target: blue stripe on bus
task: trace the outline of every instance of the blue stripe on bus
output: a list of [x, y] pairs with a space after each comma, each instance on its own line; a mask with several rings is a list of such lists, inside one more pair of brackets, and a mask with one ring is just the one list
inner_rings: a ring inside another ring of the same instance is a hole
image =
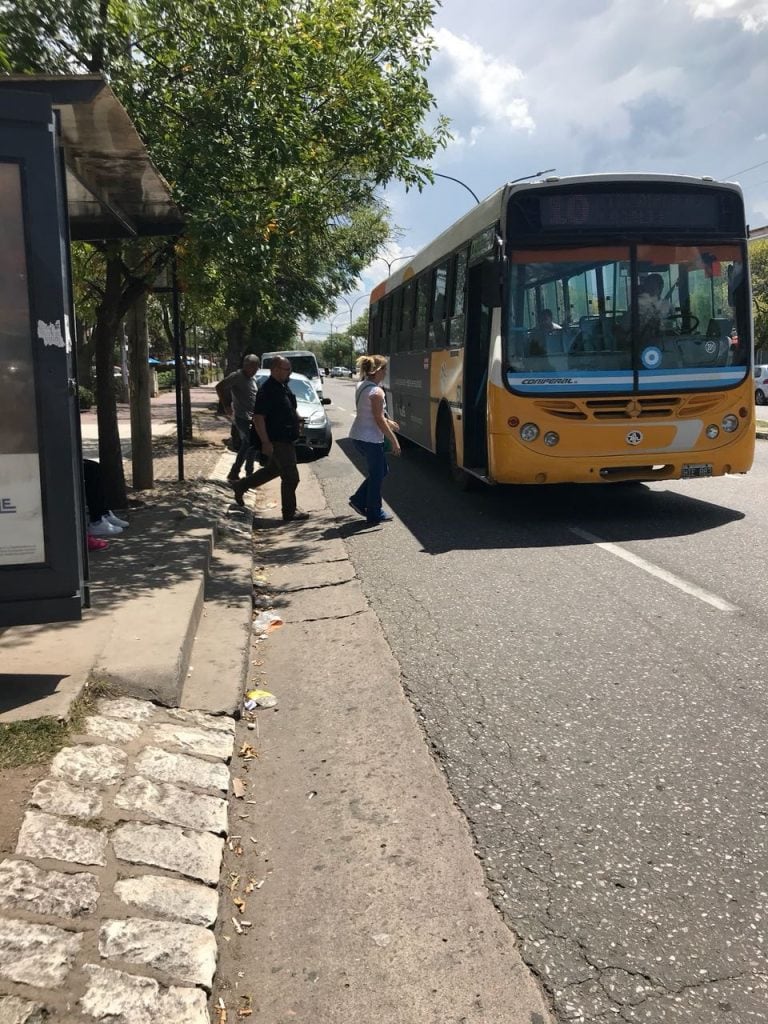
[[[624, 394], [634, 389], [634, 371], [627, 370], [609, 373], [598, 371], [582, 371], [575, 373], [561, 371], [530, 373], [507, 372], [507, 382], [519, 392], [526, 394], [546, 393], [550, 394], [566, 390], [570, 393], [611, 393]], [[694, 369], [675, 369], [643, 370], [638, 372], [638, 391], [663, 391], [694, 387], [710, 390], [740, 383], [745, 377], [744, 368], [703, 367]]]
[[651, 370], [640, 371], [638, 383], [639, 390], [674, 390], [684, 387], [698, 387], [711, 390], [740, 383], [745, 377], [744, 368], [728, 369], [715, 368]]

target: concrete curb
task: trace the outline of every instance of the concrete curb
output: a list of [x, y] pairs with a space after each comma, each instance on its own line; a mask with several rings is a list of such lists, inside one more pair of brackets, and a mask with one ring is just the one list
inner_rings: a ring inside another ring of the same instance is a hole
[[517, 950], [515, 937], [492, 903], [466, 820], [455, 804], [403, 687], [400, 669], [358, 579], [319, 482], [302, 467], [299, 504], [312, 514], [308, 521], [284, 527], [265, 516], [256, 523], [255, 546], [264, 594], [285, 623], [258, 650], [261, 684], [279, 700], [276, 710], [247, 713], [237, 730], [232, 770], [246, 791], [244, 803], [230, 802], [231, 832], [243, 832], [242, 844], [226, 848], [222, 877], [234, 880], [222, 899], [237, 906], [253, 926], [245, 929], [224, 912], [218, 925], [220, 961], [211, 1002], [234, 1017], [244, 1000], [259, 1020], [295, 1019], [333, 1024], [375, 1020], [382, 1024], [463, 1021], [467, 1024], [549, 1024], [548, 1004]]
[[[251, 573], [252, 569], [251, 514], [232, 515], [228, 493], [206, 480], [161, 486], [146, 506], [130, 512], [131, 526], [105, 550], [92, 558], [91, 603], [81, 622], [22, 627], [4, 631], [0, 637], [0, 657], [4, 676], [14, 679], [16, 702], [10, 691], [0, 717], [4, 723], [50, 716], [63, 719], [91, 679], [107, 682], [120, 692], [177, 707], [189, 679], [196, 636], [208, 651], [197, 660], [210, 657], [219, 675], [208, 699], [189, 696], [193, 706], [215, 713], [232, 713], [239, 705], [246, 677], [252, 613]], [[205, 637], [209, 618], [218, 622], [206, 644]]]
[[[249, 678], [251, 637], [253, 626], [253, 515], [249, 508], [241, 508], [231, 500], [226, 518], [219, 520], [216, 546], [205, 580], [205, 598], [191, 652], [191, 658], [178, 699], [179, 706], [212, 714], [239, 716], [243, 694]], [[210, 481], [226, 494], [226, 475], [232, 463], [232, 455], [229, 451], [223, 453], [210, 475]]]

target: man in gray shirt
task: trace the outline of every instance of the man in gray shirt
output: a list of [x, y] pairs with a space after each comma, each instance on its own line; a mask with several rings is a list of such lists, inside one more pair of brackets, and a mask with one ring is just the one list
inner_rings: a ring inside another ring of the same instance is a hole
[[244, 357], [241, 368], [228, 375], [216, 385], [216, 390], [224, 408], [226, 415], [230, 416], [240, 438], [240, 447], [227, 479], [231, 481], [238, 478], [243, 463], [247, 461], [246, 472], [250, 473], [253, 469], [253, 455], [248, 460], [250, 427], [257, 393], [257, 387], [254, 377], [260, 365], [259, 357], [250, 353]]

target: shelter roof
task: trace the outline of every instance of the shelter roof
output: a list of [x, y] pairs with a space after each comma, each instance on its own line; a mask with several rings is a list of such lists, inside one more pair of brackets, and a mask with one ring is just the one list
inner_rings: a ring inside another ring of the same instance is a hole
[[0, 88], [20, 92], [31, 92], [47, 95], [58, 114], [65, 159], [70, 227], [72, 240], [90, 240], [151, 235], [175, 235], [183, 230], [184, 218], [173, 199], [169, 185], [155, 166], [132, 120], [108, 84], [98, 75], [3, 75], [0, 79]]

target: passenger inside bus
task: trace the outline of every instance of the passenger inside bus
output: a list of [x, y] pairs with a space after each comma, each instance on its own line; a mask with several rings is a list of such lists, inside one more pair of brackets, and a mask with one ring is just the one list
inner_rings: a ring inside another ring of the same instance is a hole
[[[696, 247], [639, 246], [635, 264], [622, 253], [608, 260], [601, 251], [579, 253], [578, 259], [563, 253], [560, 259], [521, 261], [511, 266], [507, 348], [509, 369], [514, 372], [534, 372], [688, 370], [736, 365], [747, 366], [749, 344], [734, 344], [729, 334], [737, 318], [737, 300], [743, 287], [738, 251], [726, 245], [705, 253]], [[747, 328], [738, 333], [750, 337]]]
[[547, 308], [541, 311], [536, 327], [530, 333], [529, 356], [543, 356], [563, 352], [562, 328], [560, 324], [554, 322], [552, 310]]
[[649, 273], [641, 280], [638, 293], [638, 311], [641, 328], [652, 323], [659, 324], [670, 315], [671, 307], [669, 300], [663, 297], [664, 281], [660, 273]]

